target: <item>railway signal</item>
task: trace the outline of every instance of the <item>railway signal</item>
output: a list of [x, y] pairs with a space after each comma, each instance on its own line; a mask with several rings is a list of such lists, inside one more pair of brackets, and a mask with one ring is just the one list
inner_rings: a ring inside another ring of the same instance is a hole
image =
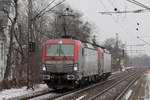
[[36, 46], [35, 42], [29, 42], [28, 46], [29, 44], [28, 48], [29, 46], [28, 50], [29, 48], [29, 52], [35, 52], [35, 46]]

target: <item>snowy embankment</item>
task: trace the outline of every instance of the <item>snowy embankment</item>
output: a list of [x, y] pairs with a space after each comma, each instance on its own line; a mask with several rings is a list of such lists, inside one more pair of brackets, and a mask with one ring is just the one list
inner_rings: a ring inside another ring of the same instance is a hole
[[27, 90], [27, 88], [25, 87], [20, 88], [16, 89], [18, 88], [7, 89], [0, 91], [0, 100], [16, 100], [26, 97], [33, 95], [40, 94], [41, 93], [50, 91], [50, 89], [46, 86], [48, 85], [42, 84], [38, 84], [40, 85], [36, 85], [34, 89], [36, 89], [34, 91], [31, 89]]

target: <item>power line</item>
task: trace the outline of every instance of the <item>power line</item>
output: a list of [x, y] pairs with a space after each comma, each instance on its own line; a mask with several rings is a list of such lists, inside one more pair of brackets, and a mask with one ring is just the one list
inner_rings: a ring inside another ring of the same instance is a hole
[[105, 14], [109, 14], [107, 15], [118, 13], [118, 14], [125, 13], [139, 13], [146, 12], [146, 10], [144, 9], [137, 9], [139, 10], [126, 11], [119, 11], [113, 12], [115, 11], [111, 12], [100, 12], [98, 13]]
[[36, 19], [36, 18], [40, 17], [49, 12], [53, 12], [53, 9], [58, 6], [65, 2], [67, 0], [64, 0], [56, 4], [49, 9], [47, 11], [48, 6], [49, 6], [56, 0], [54, 0], [51, 2], [43, 9], [36, 15], [34, 16], [32, 20]]
[[[147, 6], [137, 1], [133, 0], [125, 0], [127, 1], [134, 4], [143, 8], [144, 8], [146, 9], [141, 9], [129, 11], [120, 11], [106, 12], [100, 12], [98, 13], [105, 14], [109, 14], [109, 15], [117, 13], [119, 14], [126, 13], [140, 13], [149, 12], [150, 11], [150, 7]], [[110, 2], [113, 7], [115, 6], [111, 3], [113, 2]], [[147, 12], [147, 10], [148, 10], [148, 11]]]
[[142, 39], [138, 36], [137, 37], [138, 39], [142, 41], [148, 45], [150, 45], [150, 43]]
[[[128, 34], [129, 32], [128, 33], [126, 29], [123, 28], [125, 27], [121, 25], [123, 24], [118, 23], [113, 16], [111, 16], [113, 21], [117, 24], [118, 24], [118, 25], [122, 30], [126, 32], [125, 34]], [[106, 10], [107, 11], [108, 11], [106, 7], [102, 1], [101, 0], [97, 0], [100, 1], [102, 5]], [[111, 14], [109, 13], [109, 15], [113, 15]], [[132, 32], [132, 33], [136, 34], [133, 32]], [[133, 37], [132, 34], [131, 36]], [[123, 33], [124, 33], [124, 32], [123, 31]], [[129, 34], [129, 36], [130, 36], [130, 35]]]
[[54, 0], [52, 1], [43, 9], [34, 17], [38, 16], [43, 12], [54, 2], [56, 1]]
[[[115, 6], [113, 2], [111, 0], [107, 0], [112, 6], [114, 9], [114, 11], [119, 11], [118, 8], [120, 7]], [[119, 15], [117, 15], [117, 22], [119, 19]]]
[[150, 10], [150, 7], [147, 6], [135, 0], [125, 0], [127, 1], [134, 4], [139, 6], [148, 10]]

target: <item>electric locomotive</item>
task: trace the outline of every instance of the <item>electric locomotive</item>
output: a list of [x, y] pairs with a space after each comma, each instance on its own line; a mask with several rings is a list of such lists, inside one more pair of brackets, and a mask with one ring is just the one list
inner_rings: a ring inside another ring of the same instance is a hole
[[49, 87], [54, 89], [67, 88], [73, 88], [80, 85], [84, 85], [87, 83], [98, 81], [101, 79], [105, 79], [109, 76], [111, 75], [111, 54], [106, 50], [96, 45], [94, 45], [90, 43], [84, 43], [78, 40], [70, 39], [56, 39], [52, 40], [49, 40], [44, 43], [43, 48], [43, 66], [43, 80]]

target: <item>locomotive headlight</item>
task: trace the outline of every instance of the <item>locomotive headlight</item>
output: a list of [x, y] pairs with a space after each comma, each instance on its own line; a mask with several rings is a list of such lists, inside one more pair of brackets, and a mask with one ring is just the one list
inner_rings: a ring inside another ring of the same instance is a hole
[[78, 64], [74, 64], [74, 71], [77, 71], [78, 69]]
[[43, 71], [46, 71], [46, 67], [43, 67]]
[[46, 68], [44, 64], [43, 65], [43, 71], [46, 71]]
[[63, 42], [64, 41], [59, 41], [59, 44], [62, 44]]

